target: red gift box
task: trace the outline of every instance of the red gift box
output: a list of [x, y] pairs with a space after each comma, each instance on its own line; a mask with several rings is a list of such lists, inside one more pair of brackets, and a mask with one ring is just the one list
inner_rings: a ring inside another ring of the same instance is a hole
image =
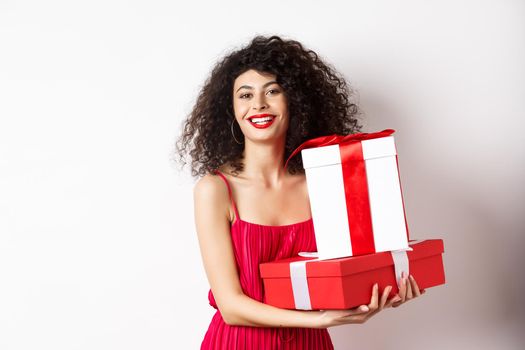
[[392, 285], [391, 296], [398, 292], [397, 280], [396, 275], [400, 275], [402, 270], [406, 270], [408, 265], [409, 274], [413, 275], [420, 289], [425, 289], [446, 283], [445, 278], [442, 257], [444, 250], [443, 241], [439, 239], [426, 240], [409, 242], [412, 251], [385, 252], [328, 260], [319, 260], [311, 258], [298, 257], [260, 264], [260, 272], [263, 279], [265, 292], [264, 303], [281, 308], [314, 310], [325, 309], [348, 309], [369, 304], [372, 293], [373, 284], [377, 282], [381, 290], [388, 285]]

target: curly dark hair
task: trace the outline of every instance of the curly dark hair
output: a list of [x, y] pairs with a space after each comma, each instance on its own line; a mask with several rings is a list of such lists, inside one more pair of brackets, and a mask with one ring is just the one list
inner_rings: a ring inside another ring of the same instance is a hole
[[[359, 132], [362, 128], [357, 119], [360, 113], [358, 106], [349, 99], [352, 91], [343, 77], [331, 66], [323, 61], [314, 51], [307, 49], [296, 40], [285, 40], [278, 36], [256, 36], [250, 43], [240, 49], [230, 53], [217, 63], [203, 87], [191, 112], [183, 123], [183, 131], [176, 145], [177, 152], [184, 167], [184, 155], [189, 154], [191, 158], [192, 177], [212, 172], [224, 163], [231, 163], [234, 175], [243, 170], [242, 162], [244, 145], [236, 142], [232, 136], [230, 126], [233, 114], [233, 85], [236, 78], [241, 74], [251, 69], [261, 72], [275, 75], [277, 83], [282, 87], [287, 98], [290, 119], [286, 139], [284, 155], [286, 159], [296, 147], [308, 139], [320, 136], [334, 134], [344, 135]], [[298, 172], [304, 173], [301, 156], [296, 156], [289, 161], [288, 170], [292, 175]], [[238, 129], [235, 135], [243, 135]]]

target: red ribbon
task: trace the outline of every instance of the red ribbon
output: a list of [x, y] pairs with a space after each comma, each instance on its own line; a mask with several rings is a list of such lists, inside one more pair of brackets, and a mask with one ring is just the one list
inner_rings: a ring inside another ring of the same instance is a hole
[[305, 149], [345, 143], [349, 142], [353, 142], [389, 136], [396, 131], [392, 129], [386, 129], [380, 132], [372, 133], [358, 133], [346, 135], [339, 135], [335, 134], [331, 135], [323, 136], [308, 140], [303, 143], [294, 150], [288, 158], [284, 165], [285, 170], [289, 161], [292, 158], [302, 150]]
[[285, 170], [290, 159], [303, 149], [327, 146], [337, 144], [339, 145], [345, 192], [345, 196], [347, 208], [347, 215], [350, 231], [353, 255], [360, 255], [369, 253], [375, 251], [367, 181], [365, 161], [363, 157], [363, 154], [361, 141], [389, 136], [396, 131], [392, 129], [386, 129], [382, 131], [374, 133], [359, 133], [347, 135], [333, 135], [323, 136], [306, 141], [294, 150], [285, 163]]

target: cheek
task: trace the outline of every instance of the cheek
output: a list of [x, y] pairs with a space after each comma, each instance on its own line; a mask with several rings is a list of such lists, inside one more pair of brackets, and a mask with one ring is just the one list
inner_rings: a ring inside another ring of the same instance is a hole
[[246, 113], [247, 107], [246, 103], [244, 103], [241, 101], [236, 100], [233, 104], [233, 108], [235, 115], [241, 117]]
[[239, 117], [239, 116], [241, 112], [241, 107], [238, 103], [234, 102], [233, 105], [233, 109], [234, 115], [235, 117]]
[[288, 104], [286, 98], [283, 97], [283, 98], [278, 101], [278, 106], [281, 111], [283, 114], [287, 114], [288, 112]]
[[282, 108], [286, 108], [288, 103], [287, 100], [287, 98], [285, 94], [280, 94], [278, 99], [276, 101], [281, 107]]

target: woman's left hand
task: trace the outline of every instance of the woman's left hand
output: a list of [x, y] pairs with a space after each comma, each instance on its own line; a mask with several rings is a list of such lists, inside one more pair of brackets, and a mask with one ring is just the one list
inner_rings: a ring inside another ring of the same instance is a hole
[[406, 273], [403, 271], [401, 278], [399, 291], [397, 295], [401, 300], [393, 303], [391, 307], [397, 307], [401, 305], [407, 301], [415, 298], [420, 296], [425, 293], [425, 290], [420, 290], [415, 280], [411, 274], [407, 279]]

